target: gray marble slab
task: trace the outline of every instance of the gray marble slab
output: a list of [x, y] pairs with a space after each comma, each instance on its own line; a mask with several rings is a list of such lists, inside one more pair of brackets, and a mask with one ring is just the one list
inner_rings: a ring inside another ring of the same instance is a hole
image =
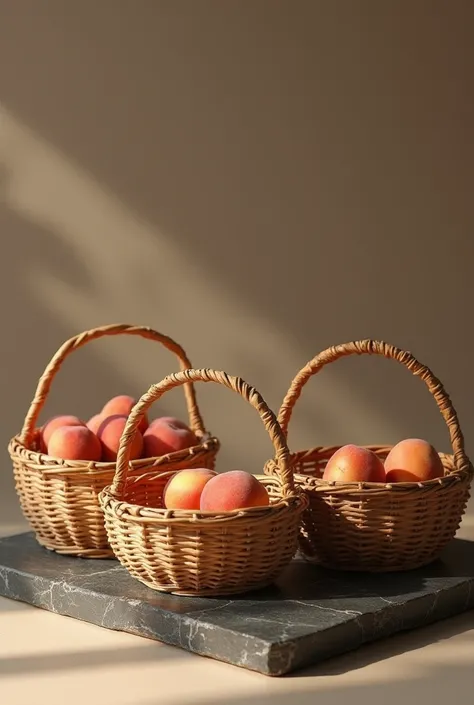
[[405, 573], [374, 575], [331, 572], [295, 559], [273, 587], [232, 599], [179, 597], [153, 591], [135, 580], [115, 560], [92, 560], [59, 556], [40, 547], [31, 532], [0, 539], [0, 595], [104, 627], [140, 635], [268, 675], [279, 676], [357, 648], [361, 645], [406, 630], [425, 625], [474, 608], [474, 542], [458, 539], [452, 542], [441, 560], [424, 569]]

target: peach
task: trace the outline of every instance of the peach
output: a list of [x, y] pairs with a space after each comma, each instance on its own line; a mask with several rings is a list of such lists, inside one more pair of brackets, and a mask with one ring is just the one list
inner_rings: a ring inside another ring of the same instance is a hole
[[149, 429], [164, 422], [171, 422], [175, 424], [179, 428], [187, 429], [190, 427], [186, 423], [179, 419], [175, 417], [171, 416], [161, 416], [163, 417], [158, 417], [152, 420], [149, 424]]
[[192, 430], [183, 422], [172, 417], [163, 417], [160, 419], [156, 419], [143, 435], [144, 447], [144, 457], [157, 457], [188, 448], [197, 445], [198, 441]]
[[99, 428], [104, 418], [102, 414], [96, 414], [87, 421], [87, 426], [93, 433], [97, 434]]
[[369, 449], [351, 444], [348, 444], [340, 448], [332, 455], [327, 464], [323, 474], [323, 480], [327, 481], [346, 482], [385, 482], [385, 472], [383, 463], [374, 452]]
[[201, 494], [200, 507], [201, 511], [220, 512], [231, 511], [245, 508], [267, 506], [270, 502], [268, 493], [265, 487], [253, 474], [240, 470], [233, 470], [218, 474], [207, 482]]
[[388, 482], [421, 482], [441, 477], [444, 475], [444, 469], [440, 458], [436, 450], [432, 445], [425, 441], [420, 439], [404, 439], [392, 448], [385, 461], [386, 478]]
[[[97, 435], [102, 446], [102, 455], [105, 462], [112, 462], [116, 460], [122, 435], [128, 418], [126, 415], [120, 415], [116, 414], [103, 418], [98, 430]], [[132, 444], [130, 457], [131, 461], [142, 457], [143, 445], [143, 437], [140, 431], [137, 429]]]
[[[126, 395], [119, 395], [109, 400], [104, 406], [101, 412], [101, 414], [104, 418], [115, 415], [124, 416], [128, 417], [132, 409], [136, 403], [136, 401], [133, 397]], [[143, 434], [148, 427], [148, 415], [145, 414], [140, 423], [138, 429]]]
[[85, 424], [75, 415], [58, 415], [48, 420], [41, 429], [40, 434], [40, 441], [43, 452], [46, 452], [50, 438], [56, 429], [62, 426], [80, 426]]
[[201, 494], [206, 484], [216, 475], [215, 471], [204, 468], [196, 468], [192, 469], [186, 469], [179, 471], [169, 479], [165, 487], [163, 495], [164, 504], [167, 509], [199, 510]]
[[48, 449], [48, 455], [58, 458], [69, 460], [100, 461], [102, 453], [101, 445], [99, 440], [93, 432], [84, 425], [79, 425], [61, 426], [54, 431], [49, 438]]

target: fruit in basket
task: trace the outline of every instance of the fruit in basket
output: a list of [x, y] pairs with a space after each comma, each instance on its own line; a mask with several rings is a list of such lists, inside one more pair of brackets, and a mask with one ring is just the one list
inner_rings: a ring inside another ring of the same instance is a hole
[[206, 484], [216, 475], [215, 471], [204, 468], [194, 468], [179, 471], [168, 480], [163, 493], [164, 508], [171, 509], [199, 510], [201, 494]]
[[161, 456], [197, 445], [198, 440], [192, 430], [183, 422], [173, 417], [163, 417], [154, 420], [143, 435], [144, 447], [143, 455], [148, 458]]
[[181, 420], [175, 417], [171, 416], [161, 416], [163, 417], [158, 417], [149, 422], [149, 428], [152, 428], [164, 422], [173, 422], [182, 428], [189, 428], [187, 424]]
[[[136, 403], [136, 401], [133, 397], [126, 395], [118, 395], [109, 400], [104, 406], [101, 412], [102, 417], [104, 418], [117, 415], [122, 416], [128, 416]], [[148, 417], [146, 413], [140, 423], [138, 429], [142, 433], [148, 428]]]
[[[126, 415], [120, 415], [116, 414], [104, 418], [97, 432], [97, 436], [101, 443], [103, 460], [107, 462], [112, 462], [116, 460], [121, 438], [128, 418]], [[143, 437], [140, 431], [136, 430], [130, 450], [130, 460], [141, 458], [143, 449]]]
[[100, 461], [102, 454], [102, 450], [100, 441], [94, 433], [84, 425], [70, 425], [68, 426], [61, 426], [55, 430], [50, 436], [47, 449], [50, 456], [67, 460]]
[[404, 439], [392, 448], [385, 461], [386, 478], [388, 482], [421, 482], [441, 477], [444, 475], [444, 469], [440, 458], [435, 448], [427, 442], [421, 439]]
[[382, 483], [386, 481], [384, 465], [375, 453], [369, 449], [352, 444], [348, 444], [340, 448], [332, 455], [327, 464], [323, 474], [323, 480], [330, 482], [378, 482]]
[[222, 512], [254, 507], [268, 506], [270, 502], [269, 496], [265, 486], [253, 475], [241, 470], [232, 470], [215, 475], [205, 486], [201, 495], [200, 507], [201, 511]]
[[99, 428], [104, 419], [103, 415], [101, 414], [96, 414], [87, 421], [87, 426], [93, 433], [97, 434]]
[[40, 434], [40, 442], [42, 451], [46, 453], [48, 445], [50, 439], [55, 430], [63, 426], [84, 426], [83, 422], [76, 416], [72, 415], [58, 415], [48, 420], [41, 429]]

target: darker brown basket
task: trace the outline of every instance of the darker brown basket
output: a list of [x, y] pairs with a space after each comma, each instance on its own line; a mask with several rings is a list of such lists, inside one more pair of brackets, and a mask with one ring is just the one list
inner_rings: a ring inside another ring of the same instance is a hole
[[[371, 572], [408, 570], [423, 566], [437, 559], [443, 549], [454, 537], [460, 525], [469, 497], [473, 468], [465, 452], [463, 435], [452, 403], [439, 380], [409, 353], [383, 342], [364, 340], [331, 347], [315, 357], [295, 377], [283, 401], [278, 419], [286, 436], [293, 408], [307, 381], [327, 364], [349, 355], [376, 354], [398, 361], [423, 380], [434, 397], [448, 427], [453, 451], [452, 455], [439, 453], [445, 470], [445, 477], [425, 482], [384, 484], [378, 483], [329, 483], [321, 479], [326, 463], [338, 447], [318, 447], [292, 454], [290, 462], [296, 485], [304, 490], [309, 500], [309, 506], [303, 515], [299, 542], [301, 551], [306, 558], [330, 568]], [[391, 446], [368, 446], [384, 460]], [[271, 476], [275, 473], [274, 461], [269, 460], [264, 471]]]
[[[115, 471], [115, 462], [66, 461], [56, 459], [39, 452], [37, 420], [47, 398], [52, 381], [66, 358], [73, 352], [87, 343], [100, 337], [124, 334], [138, 336], [158, 342], [177, 356], [181, 369], [190, 368], [190, 362], [181, 346], [170, 338], [147, 327], [118, 324], [105, 326], [84, 332], [66, 341], [53, 357], [39, 381], [35, 395], [25, 420], [21, 433], [9, 442], [9, 451], [13, 464], [16, 488], [22, 510], [34, 531], [40, 544], [61, 554], [95, 558], [113, 557], [113, 553], [109, 546], [98, 496], [101, 490], [112, 482]], [[163, 471], [185, 467], [214, 467], [219, 445], [218, 440], [206, 433], [197, 404], [193, 384], [189, 382], [184, 389], [190, 426], [201, 442], [194, 447], [157, 458], [149, 458], [132, 461], [130, 466], [133, 473], [158, 468]]]
[[[130, 574], [149, 587], [160, 591], [185, 595], [225, 595], [245, 592], [271, 584], [296, 553], [300, 516], [307, 503], [303, 493], [295, 489], [291, 472], [288, 466], [288, 450], [284, 436], [274, 414], [257, 391], [242, 380], [217, 371], [191, 369], [170, 375], [143, 395], [132, 411], [123, 434], [117, 460], [117, 469], [113, 484], [103, 490], [100, 496], [110, 543], [116, 556]], [[271, 501], [269, 506], [219, 513], [163, 509], [163, 487], [172, 473], [157, 473], [154, 477], [149, 473], [142, 477], [131, 477], [128, 472], [131, 443], [141, 418], [148, 408], [167, 391], [191, 381], [215, 382], [236, 391], [258, 411], [275, 447], [275, 477], [258, 476], [270, 493]]]

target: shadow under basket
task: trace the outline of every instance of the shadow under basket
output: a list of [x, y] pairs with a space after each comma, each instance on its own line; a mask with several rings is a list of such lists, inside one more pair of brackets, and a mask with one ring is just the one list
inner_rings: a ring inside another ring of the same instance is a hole
[[[21, 433], [10, 441], [8, 448], [12, 462], [16, 489], [22, 511], [35, 533], [37, 541], [43, 546], [60, 554], [92, 558], [113, 558], [114, 554], [109, 543], [99, 500], [99, 493], [114, 480], [116, 462], [67, 461], [51, 457], [41, 452], [39, 440], [40, 430], [36, 425], [38, 417], [47, 397], [53, 379], [67, 356], [90, 341], [103, 336], [123, 334], [139, 336], [159, 342], [178, 357], [181, 369], [189, 368], [191, 364], [183, 349], [171, 339], [149, 328], [117, 324], [94, 329], [70, 339], [58, 351], [49, 364], [41, 378]], [[189, 384], [184, 388], [190, 425], [200, 443], [196, 446], [161, 457], [137, 459], [129, 463], [131, 475], [142, 474], [147, 471], [164, 472], [189, 467], [206, 467], [213, 470], [220, 442], [206, 432], [197, 405], [193, 385]]]
[[[238, 378], [210, 370], [188, 370], [169, 376], [146, 393], [132, 412], [123, 435], [117, 462], [117, 472], [112, 486], [104, 489], [100, 496], [110, 543], [116, 556], [131, 575], [152, 589], [180, 595], [223, 595], [238, 594], [261, 588], [272, 583], [296, 554], [301, 513], [307, 504], [304, 494], [295, 490], [291, 474], [288, 470], [288, 448], [276, 418], [257, 391]], [[127, 478], [129, 449], [139, 421], [138, 413], [143, 412], [165, 392], [190, 380], [219, 383], [239, 393], [257, 409], [276, 448], [275, 477], [258, 476], [270, 496], [270, 505], [217, 513], [182, 510], [171, 510], [163, 508], [163, 493], [166, 482], [173, 473]]]
[[[379, 354], [402, 363], [425, 382], [435, 399], [448, 427], [454, 452], [450, 455], [439, 453], [444, 469], [444, 477], [423, 482], [377, 483], [335, 482], [323, 481], [322, 476], [327, 462], [340, 446], [315, 448], [291, 454], [290, 466], [294, 474], [295, 485], [304, 491], [309, 503], [302, 516], [299, 543], [300, 550], [305, 558], [331, 569], [373, 572], [405, 571], [418, 568], [437, 560], [445, 546], [454, 538], [459, 527], [469, 498], [472, 478], [472, 466], [464, 451], [464, 442], [455, 411], [439, 380], [409, 353], [382, 342], [367, 340], [336, 346], [321, 353], [303, 368], [292, 383], [279, 412], [279, 420], [285, 435], [294, 405], [308, 379], [328, 363], [351, 354]], [[392, 446], [366, 446], [384, 461]], [[270, 476], [275, 474], [274, 460], [266, 463], [264, 472]]]

